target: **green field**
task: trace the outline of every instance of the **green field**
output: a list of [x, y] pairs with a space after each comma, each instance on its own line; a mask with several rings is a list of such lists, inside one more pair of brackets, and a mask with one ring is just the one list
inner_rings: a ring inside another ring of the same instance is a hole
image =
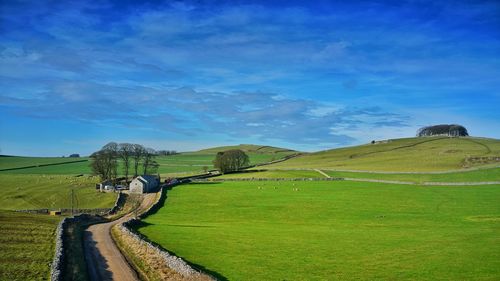
[[[333, 178], [351, 178], [401, 181], [417, 183], [430, 182], [477, 182], [500, 181], [500, 168], [488, 168], [469, 171], [445, 173], [395, 173], [351, 172], [335, 171], [321, 170]], [[227, 174], [212, 179], [224, 179], [279, 178], [324, 178], [324, 176], [316, 171], [312, 170], [247, 170], [247, 172]]]
[[431, 182], [477, 182], [500, 181], [500, 168], [490, 168], [488, 169], [482, 169], [469, 171], [448, 173], [424, 173], [420, 174], [397, 173], [393, 174], [381, 173], [351, 172], [329, 171], [323, 171], [332, 177], [352, 178], [373, 179], [414, 182], [416, 183]]
[[[158, 171], [161, 175], [170, 176], [185, 173], [189, 174], [202, 172], [205, 168], [209, 169], [213, 169], [213, 161], [217, 152], [233, 148], [239, 148], [245, 151], [250, 159], [250, 164], [258, 164], [280, 159], [288, 155], [298, 153], [295, 151], [265, 146], [249, 145], [238, 145], [240, 146], [219, 147], [193, 152], [188, 152], [167, 156], [159, 156], [155, 159], [160, 165]], [[16, 168], [43, 164], [60, 163], [66, 164], [48, 166], [36, 167], [14, 170], [0, 171], [0, 175], [5, 174], [35, 174], [58, 175], [66, 175], [91, 174], [91, 170], [89, 166], [90, 162], [64, 163], [70, 161], [85, 160], [89, 159], [88, 157], [76, 158], [50, 157], [0, 157], [0, 169]], [[123, 171], [121, 164], [117, 171], [122, 175]]]
[[60, 163], [64, 163], [89, 159], [87, 158], [76, 158], [54, 157], [20, 157], [0, 156], [0, 170], [4, 169], [15, 168], [19, 168], [29, 166], [44, 165], [49, 164]]
[[[447, 173], [395, 173], [351, 172], [335, 171], [321, 170], [333, 178], [347, 178], [370, 179], [380, 180], [401, 181], [417, 183], [430, 182], [479, 182], [500, 181], [500, 168], [488, 168], [468, 171]], [[214, 180], [221, 179], [249, 179], [253, 178], [257, 179], [264, 178], [324, 178], [325, 176], [314, 170], [277, 170], [251, 169], [244, 172], [228, 174], [213, 178]]]
[[52, 209], [59, 208], [71, 208], [70, 192], [72, 188], [76, 197], [75, 208], [108, 208], [112, 207], [116, 199], [116, 194], [112, 193], [100, 193], [95, 190], [95, 184], [99, 180], [95, 177], [91, 177], [85, 176], [81, 177], [77, 177], [62, 175], [22, 175], [0, 174], [0, 209], [33, 209], [48, 208]]
[[423, 138], [415, 138], [395, 139], [384, 142], [336, 149], [313, 153], [268, 166], [266, 168], [294, 169], [313, 168], [341, 170], [372, 171], [422, 172], [458, 170], [464, 170], [471, 167], [485, 167], [500, 166], [500, 161], [492, 161], [481, 163], [472, 163], [465, 161], [471, 157], [500, 157], [500, 140], [481, 138], [463, 137], [459, 138], [437, 137], [427, 137]]
[[500, 280], [500, 187], [496, 186], [452, 187], [415, 186], [337, 181], [333, 182], [307, 182], [237, 182], [194, 184], [179, 186], [170, 191], [165, 206], [145, 220], [139, 231], [175, 254], [231, 280], [334, 280], [338, 279], [361, 280]]
[[297, 178], [325, 178], [325, 176], [316, 171], [312, 170], [269, 170], [261, 171], [250, 170], [240, 173], [235, 173], [227, 174], [213, 178], [211, 178], [215, 180], [222, 179], [249, 179], [253, 178], [257, 179], [264, 178], [278, 179], [282, 178], [286, 179]]
[[0, 211], [0, 280], [50, 280], [50, 267], [54, 254], [55, 230], [60, 219], [59, 217], [53, 217], [45, 215], [33, 215], [4, 211]]

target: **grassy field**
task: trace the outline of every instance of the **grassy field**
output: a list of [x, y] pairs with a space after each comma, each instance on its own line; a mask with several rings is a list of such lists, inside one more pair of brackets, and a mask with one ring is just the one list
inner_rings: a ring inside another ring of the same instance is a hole
[[240, 179], [261, 178], [325, 178], [325, 176], [313, 170], [268, 170], [264, 171], [254, 170], [248, 170], [247, 172], [239, 173], [226, 174], [218, 177], [213, 178], [214, 180], [221, 179]]
[[[402, 181], [418, 183], [429, 182], [477, 182], [500, 181], [500, 168], [489, 168], [469, 171], [446, 173], [389, 173], [351, 172], [335, 171], [321, 170], [330, 176], [336, 178], [349, 178], [372, 179], [381, 180]], [[227, 174], [213, 179], [237, 179], [260, 178], [323, 178], [324, 176], [316, 171], [312, 170], [268, 170], [263, 169], [259, 170], [247, 170], [247, 172]]]
[[[68, 163], [57, 165], [28, 168], [12, 170], [4, 171], [0, 171], [0, 175], [7, 174], [35, 174], [58, 175], [72, 175], [87, 174], [85, 175], [91, 174], [91, 170], [89, 166], [90, 161], [85, 162]], [[16, 156], [11, 158], [17, 158]]]
[[429, 173], [427, 174], [409, 174], [399, 173], [395, 174], [379, 173], [351, 172], [329, 171], [323, 171], [332, 177], [357, 178], [401, 181], [405, 181], [418, 183], [429, 182], [477, 182], [500, 181], [500, 168], [491, 168], [489, 169], [483, 169], [470, 171], [436, 174]]
[[[179, 153], [181, 154], [166, 156], [159, 156], [155, 159], [160, 165], [157, 173], [170, 176], [182, 173], [199, 173], [203, 171], [205, 167], [210, 170], [214, 168], [212, 162], [217, 152], [233, 148], [239, 148], [245, 151], [249, 156], [251, 164], [257, 164], [279, 159], [297, 152], [279, 148], [251, 145], [239, 145], [241, 146], [219, 147], [193, 152]], [[44, 158], [40, 157], [0, 157], [0, 170], [3, 169], [23, 167], [35, 165], [54, 163], [65, 163], [65, 164], [49, 166], [35, 167], [16, 170], [0, 171], [0, 175], [5, 174], [35, 174], [58, 175], [66, 175], [91, 174], [91, 170], [89, 166], [90, 162], [66, 163], [64, 162], [79, 160], [85, 160], [89, 157], [75, 158], [49, 157]], [[118, 169], [119, 173], [123, 173], [123, 169], [121, 165]]]
[[55, 230], [60, 219], [59, 217], [53, 217], [45, 215], [33, 215], [4, 211], [0, 211], [0, 280], [50, 280], [50, 266], [54, 254]]
[[[500, 168], [488, 168], [476, 170], [459, 172], [445, 173], [389, 173], [351, 172], [335, 171], [321, 170], [330, 176], [336, 178], [350, 178], [371, 179], [382, 180], [401, 181], [418, 183], [429, 182], [477, 182], [500, 181]], [[219, 177], [213, 178], [214, 180], [221, 179], [239, 179], [262, 178], [323, 178], [325, 176], [314, 170], [280, 170], [252, 169], [241, 173], [226, 174]]]
[[231, 280], [333, 280], [338, 279], [361, 280], [499, 280], [500, 273], [500, 189], [496, 186], [454, 187], [411, 186], [373, 183], [341, 182], [227, 182], [223, 183], [191, 184], [177, 187], [170, 191], [165, 206], [157, 213], [147, 218], [139, 231], [175, 254]]
[[73, 187], [76, 197], [76, 208], [105, 208], [112, 207], [116, 198], [116, 194], [110, 193], [100, 193], [95, 190], [95, 183], [99, 180], [95, 177], [77, 177], [62, 175], [22, 175], [0, 174], [0, 209], [28, 209], [51, 208], [70, 208], [70, 192]]
[[500, 140], [493, 139], [465, 137], [461, 138], [435, 137], [428, 137], [424, 138], [413, 138], [397, 139], [379, 143], [336, 149], [309, 154], [286, 161], [268, 166], [265, 168], [315, 168], [345, 170], [378, 171], [391, 171], [410, 172], [417, 171], [421, 172], [457, 170], [481, 166], [499, 166], [500, 162], [478, 163], [464, 163], [465, 159], [469, 157], [500, 157]]
[[0, 170], [2, 169], [17, 168], [36, 165], [40, 165], [60, 163], [65, 163], [74, 161], [85, 160], [89, 158], [76, 158], [54, 157], [16, 157], [0, 156]]

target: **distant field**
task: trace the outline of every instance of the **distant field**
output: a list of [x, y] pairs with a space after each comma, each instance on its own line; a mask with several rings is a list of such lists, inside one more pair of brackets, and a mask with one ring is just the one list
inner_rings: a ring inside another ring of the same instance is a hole
[[[160, 165], [157, 173], [164, 174], [191, 173], [198, 173], [204, 171], [204, 168], [213, 169], [213, 161], [217, 152], [239, 147], [246, 151], [249, 156], [251, 164], [255, 164], [267, 162], [274, 160], [280, 159], [288, 155], [296, 153], [295, 151], [286, 150], [278, 148], [260, 146], [244, 145], [245, 146], [223, 147], [213, 148], [196, 152], [189, 152], [168, 156], [160, 156], [155, 159]], [[63, 175], [91, 174], [90, 161], [86, 162], [68, 163], [58, 165], [28, 168], [16, 170], [0, 171], [0, 174], [40, 174]], [[57, 163], [62, 163], [70, 161], [90, 159], [88, 157], [76, 158], [48, 157], [49, 158], [31, 157], [0, 157], [0, 169], [15, 168], [42, 164]], [[117, 171], [123, 173], [122, 164]]]
[[231, 280], [326, 280], [339, 279], [364, 280], [498, 280], [500, 275], [500, 189], [496, 186], [453, 187], [411, 186], [388, 184], [349, 182], [233, 182], [181, 185], [170, 191], [165, 205], [155, 214], [147, 218], [139, 231], [175, 254]]
[[112, 193], [100, 193], [95, 190], [95, 183], [98, 182], [97, 177], [78, 177], [58, 175], [20, 175], [0, 174], [0, 209], [28, 209], [51, 208], [70, 208], [70, 192], [73, 187], [76, 197], [75, 207], [80, 208], [105, 208], [112, 207], [116, 198], [116, 194]]
[[477, 182], [500, 181], [500, 168], [492, 168], [490, 169], [484, 169], [469, 171], [438, 174], [391, 174], [375, 173], [353, 172], [325, 171], [323, 171], [332, 177], [357, 178], [404, 181], [419, 183], [428, 182]]
[[68, 175], [91, 174], [91, 170], [89, 166], [90, 161], [86, 161], [88, 162], [67, 163], [59, 165], [55, 165], [38, 167], [21, 169], [12, 170], [4, 171], [0, 171], [0, 175], [5, 174], [31, 174], [64, 175]]
[[325, 176], [316, 171], [310, 170], [278, 170], [258, 171], [252, 172], [253, 170], [247, 171], [249, 172], [228, 174], [213, 178], [214, 180], [221, 179], [239, 179], [262, 178], [325, 178]]
[[[416, 173], [390, 173], [350, 172], [321, 170], [325, 173], [334, 178], [350, 178], [371, 179], [382, 180], [401, 181], [418, 183], [429, 182], [477, 182], [500, 181], [500, 168], [491, 168], [485, 169], [449, 173]], [[224, 179], [279, 178], [323, 178], [325, 176], [314, 170], [278, 170], [252, 169], [241, 173], [228, 174], [213, 178], [215, 180], [220, 179]]]
[[423, 138], [411, 138], [390, 140], [387, 142], [336, 149], [309, 154], [286, 161], [268, 166], [265, 168], [280, 168], [284, 169], [291, 168], [311, 168], [366, 171], [395, 171], [408, 172], [417, 171], [421, 172], [457, 170], [464, 169], [465, 167], [496, 166], [500, 165], [500, 161], [478, 162], [464, 162], [469, 157], [500, 157], [500, 140], [492, 139], [467, 137], [459, 138], [437, 137], [425, 137]]
[[262, 154], [273, 154], [278, 153], [276, 154], [282, 153], [286, 155], [289, 154], [297, 153], [297, 151], [281, 148], [269, 146], [256, 145], [248, 144], [242, 144], [238, 145], [232, 146], [227, 146], [217, 147], [205, 149], [198, 151], [198, 153], [205, 153], [214, 154], [218, 152], [233, 149], [240, 149], [247, 153]]
[[36, 165], [42, 165], [58, 163], [63, 163], [89, 159], [87, 158], [77, 158], [55, 157], [12, 157], [0, 156], [0, 170], [2, 169], [17, 168]]
[[46, 215], [33, 215], [4, 211], [0, 211], [0, 280], [50, 280], [50, 265], [54, 256], [55, 230], [61, 217], [53, 217]]

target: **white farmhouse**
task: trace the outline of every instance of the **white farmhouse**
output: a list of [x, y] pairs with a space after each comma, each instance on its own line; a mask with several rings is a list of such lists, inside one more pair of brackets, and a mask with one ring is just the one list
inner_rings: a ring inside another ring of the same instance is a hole
[[132, 180], [129, 186], [130, 192], [131, 193], [147, 193], [156, 191], [159, 185], [160, 179], [156, 176], [148, 175], [144, 175], [142, 176], [136, 177], [136, 178]]

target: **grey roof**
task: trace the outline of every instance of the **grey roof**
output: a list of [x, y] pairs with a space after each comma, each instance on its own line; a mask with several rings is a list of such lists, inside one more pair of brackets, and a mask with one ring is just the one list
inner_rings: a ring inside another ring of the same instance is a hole
[[149, 182], [153, 182], [158, 180], [157, 176], [151, 175], [143, 175], [136, 178], [141, 181], [146, 183]]

